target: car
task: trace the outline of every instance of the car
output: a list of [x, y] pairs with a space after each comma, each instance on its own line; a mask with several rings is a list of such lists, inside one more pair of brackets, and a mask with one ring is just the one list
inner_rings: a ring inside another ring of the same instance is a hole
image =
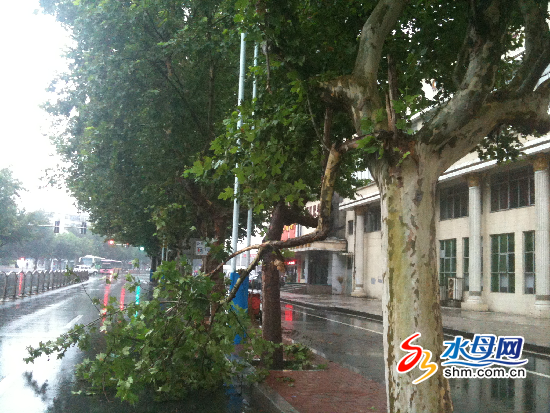
[[74, 271], [77, 272], [88, 272], [89, 275], [93, 275], [94, 276], [98, 274], [98, 272], [96, 268], [90, 266], [84, 265], [78, 265], [74, 267]]

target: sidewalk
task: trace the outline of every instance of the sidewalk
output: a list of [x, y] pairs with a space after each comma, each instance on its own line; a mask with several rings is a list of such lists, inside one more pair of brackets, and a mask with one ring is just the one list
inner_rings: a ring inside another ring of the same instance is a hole
[[[386, 412], [386, 396], [384, 386], [334, 363], [320, 358], [316, 363], [327, 363], [327, 369], [320, 371], [272, 371], [267, 380], [257, 387], [273, 404], [278, 412], [291, 413], [339, 413]], [[460, 335], [470, 338], [476, 333], [487, 334], [521, 336], [525, 338], [524, 349], [550, 355], [550, 320], [517, 315], [489, 312], [478, 312], [442, 307], [444, 332], [451, 335]], [[382, 300], [334, 295], [310, 295], [281, 291], [281, 300], [287, 303], [348, 314], [359, 315], [382, 321]]]

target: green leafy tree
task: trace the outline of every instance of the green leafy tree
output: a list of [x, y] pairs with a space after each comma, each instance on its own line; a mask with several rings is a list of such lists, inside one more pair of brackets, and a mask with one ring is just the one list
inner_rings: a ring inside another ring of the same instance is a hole
[[54, 234], [51, 227], [41, 226], [39, 225], [48, 225], [50, 218], [44, 211], [38, 211], [34, 213], [37, 218], [38, 226], [34, 228], [34, 234], [33, 238], [12, 246], [4, 251], [5, 255], [12, 258], [23, 257], [34, 258], [34, 269], [36, 269], [39, 261], [44, 261], [53, 257]]
[[[200, 186], [181, 177], [192, 156], [206, 148], [219, 131], [225, 110], [235, 105], [237, 53], [233, 31], [226, 32], [232, 25], [232, 16], [219, 1], [146, 2], [42, 0], [42, 4], [46, 11], [53, 14], [73, 32], [76, 43], [68, 55], [74, 62], [69, 73], [60, 77], [54, 86], [64, 97], [47, 108], [53, 115], [68, 119], [68, 128], [55, 138], [60, 152], [70, 166], [61, 174], [81, 207], [90, 212], [95, 231], [119, 242], [143, 246], [152, 257], [158, 256], [163, 243], [167, 242], [171, 250], [178, 251], [189, 237], [214, 239], [216, 245], [223, 245], [231, 212], [231, 202], [217, 199], [221, 183], [212, 181]], [[225, 186], [229, 177], [225, 176], [221, 185]]]
[[[240, 147], [232, 137], [211, 147], [216, 153], [194, 163], [193, 172], [204, 180], [179, 179], [182, 171], [194, 161], [195, 147], [206, 148], [222, 131], [220, 123], [196, 122], [208, 112], [211, 120], [220, 119], [201, 90], [218, 91], [199, 63], [210, 62], [208, 53], [185, 54], [202, 46], [212, 32], [199, 30], [198, 21], [232, 30], [230, 6], [215, 20], [201, 13], [198, 4], [161, 2], [152, 7], [149, 3], [43, 1], [82, 36], [74, 57], [78, 75], [71, 79], [78, 87], [64, 91], [69, 97], [53, 111], [73, 116], [69, 136], [59, 144], [73, 161], [69, 180], [88, 209], [101, 202], [106, 211], [132, 199], [133, 205], [153, 206], [153, 210], [135, 209], [148, 223], [154, 214], [156, 227], [171, 230], [199, 222], [195, 229], [207, 228], [228, 210], [219, 206], [215, 193], [231, 194], [227, 176], [237, 174], [244, 184], [243, 201], [272, 212], [272, 233], [261, 247], [264, 253], [326, 237], [333, 191], [344, 182], [353, 183], [348, 173], [355, 166], [368, 166], [381, 192], [385, 261], [384, 286], [384, 318], [388, 405], [389, 411], [453, 411], [448, 384], [441, 370], [419, 387], [412, 384], [413, 377], [397, 374], [396, 365], [401, 356], [399, 344], [416, 330], [422, 333], [420, 344], [432, 350], [438, 363], [443, 341], [438, 295], [434, 210], [437, 179], [447, 168], [492, 135], [511, 127], [524, 133], [545, 132], [550, 128], [548, 116], [549, 81], [538, 82], [550, 61], [550, 38], [547, 21], [547, 2], [520, 0], [512, 4], [499, 0], [479, 2], [380, 0], [324, 3], [320, 2], [239, 1], [236, 19], [253, 40], [261, 40], [264, 57], [256, 74], [263, 87], [256, 107], [259, 117], [253, 129], [234, 130], [230, 135], [240, 134]], [[322, 201], [317, 233], [286, 242], [275, 240], [283, 209], [296, 210], [303, 217], [302, 203], [316, 196]], [[122, 229], [127, 219], [115, 220], [115, 211], [103, 217], [105, 228]], [[434, 100], [423, 99], [423, 83], [438, 84]], [[421, 127], [414, 130], [411, 115], [420, 113]], [[135, 154], [136, 141], [140, 148], [153, 148], [142, 157]], [[87, 192], [84, 182], [93, 176], [94, 191]], [[309, 176], [322, 175], [322, 184], [314, 185]], [[147, 58], [136, 59], [126, 53], [136, 50]], [[226, 226], [221, 219], [213, 227], [222, 232]], [[235, 125], [234, 116], [225, 123], [229, 131]], [[160, 167], [176, 173], [158, 176]], [[140, 181], [144, 181], [134, 192], [124, 192]], [[171, 88], [163, 88], [164, 79], [172, 79]], [[303, 175], [302, 182], [284, 173]], [[155, 35], [166, 30], [169, 34], [159, 40]], [[136, 91], [134, 99], [120, 90]], [[115, 62], [123, 71], [108, 70]], [[185, 33], [204, 34], [196, 38], [186, 37]], [[233, 93], [222, 82], [219, 90]], [[168, 90], [178, 90], [176, 100]], [[159, 192], [157, 182], [167, 183]], [[118, 87], [130, 83], [134, 89]], [[183, 146], [183, 157], [176, 151]]]
[[[308, 214], [303, 205], [308, 201], [317, 199], [321, 196], [319, 181], [328, 159], [328, 149], [331, 144], [328, 131], [319, 131], [317, 117], [323, 117], [322, 106], [313, 108], [307, 96], [308, 92], [305, 85], [300, 85], [296, 71], [289, 73], [285, 66], [274, 61], [269, 68], [269, 87], [262, 90], [255, 102], [243, 106], [225, 121], [227, 132], [212, 142], [210, 154], [197, 162], [188, 172], [194, 174], [197, 180], [210, 179], [234, 173], [239, 180], [241, 204], [253, 207], [255, 212], [270, 216], [264, 242], [280, 242], [284, 226], [296, 223], [311, 227], [318, 226], [318, 220]], [[262, 263], [263, 315], [263, 337], [272, 342], [282, 344], [279, 280], [279, 272], [284, 266], [281, 250], [270, 245], [260, 250], [258, 256]], [[344, 195], [351, 195], [351, 188], [356, 181], [350, 175], [356, 167], [353, 157], [348, 157], [347, 161], [340, 166], [349, 178], [340, 180], [336, 183], [338, 192]], [[340, 139], [353, 133], [346, 118], [337, 116], [330, 129]], [[259, 66], [253, 68], [253, 74], [262, 87], [267, 84], [267, 69]], [[273, 357], [274, 368], [282, 368], [283, 362], [282, 346], [278, 346]], [[304, 243], [327, 237], [328, 225], [314, 237], [299, 241]], [[233, 198], [233, 187], [227, 187], [220, 197]]]
[[43, 211], [32, 212], [37, 224], [32, 224], [33, 232], [33, 237], [22, 242], [5, 246], [0, 252], [0, 256], [9, 260], [14, 260], [20, 257], [33, 258], [35, 270], [39, 261], [44, 261], [46, 265], [49, 260], [53, 259], [73, 261], [76, 266], [79, 257], [86, 255], [100, 256], [109, 259], [124, 261], [126, 263], [137, 259], [144, 264], [148, 262], [145, 253], [135, 247], [120, 245], [109, 245], [105, 238], [90, 231], [82, 235], [78, 227], [68, 228], [66, 233], [54, 234], [50, 225], [50, 217]]
[[[459, 2], [449, 1], [415, 2], [382, 0], [369, 2], [334, 2], [330, 8], [324, 3], [290, 1], [238, 2], [242, 9], [236, 20], [248, 23], [244, 30], [261, 34], [265, 52], [265, 82], [268, 94], [275, 66], [283, 67], [295, 91], [307, 86], [311, 108], [326, 106], [323, 131], [329, 130], [333, 120], [331, 112], [345, 114], [354, 133], [343, 137], [330, 132], [325, 142], [328, 154], [321, 192], [321, 222], [330, 203], [330, 193], [339, 179], [329, 179], [348, 156], [359, 157], [357, 163], [368, 166], [381, 192], [385, 260], [383, 300], [388, 411], [452, 411], [449, 386], [440, 369], [419, 387], [412, 384], [413, 376], [397, 374], [396, 366], [401, 357], [400, 343], [416, 331], [423, 333], [419, 343], [432, 351], [438, 363], [443, 341], [438, 293], [437, 256], [435, 225], [435, 193], [438, 177], [455, 162], [484, 142], [487, 136], [499, 134], [506, 143], [506, 131], [511, 127], [524, 133], [547, 132], [550, 128], [548, 113], [549, 81], [541, 78], [550, 61], [550, 33], [546, 22], [548, 2], [525, 0], [512, 3], [496, 0], [481, 2]], [[438, 85], [434, 100], [425, 99], [422, 88], [426, 82]], [[277, 99], [272, 106], [273, 120], [283, 102]], [[419, 129], [414, 129], [412, 116], [421, 112]], [[276, 241], [264, 246], [285, 247], [284, 243]], [[285, 152], [285, 142], [280, 142], [279, 150]], [[275, 168], [292, 168], [292, 163]], [[292, 246], [302, 238], [286, 243]], [[242, 158], [250, 159], [248, 152]]]
[[43, 223], [43, 217], [38, 213], [27, 213], [23, 210], [19, 210], [16, 200], [20, 193], [23, 189], [20, 182], [12, 177], [12, 172], [8, 169], [0, 169], [0, 248], [5, 246], [19, 243], [32, 238], [36, 235], [36, 225]]
[[[181, 399], [198, 389], [205, 390], [217, 388], [243, 370], [246, 364], [226, 356], [234, 351], [233, 336], [248, 330], [250, 321], [243, 311], [238, 311], [225, 302], [215, 319], [204, 318], [210, 306], [214, 281], [207, 277], [182, 274], [176, 267], [176, 261], [163, 263], [157, 274], [159, 285], [151, 291], [153, 299], [130, 303], [123, 308], [113, 297], [99, 318], [86, 326], [78, 325], [56, 340], [41, 343], [35, 348], [28, 347], [29, 355], [26, 361], [31, 362], [42, 354], [64, 353], [73, 345], [77, 345], [82, 349], [90, 349], [94, 333], [105, 332], [106, 347], [92, 359], [86, 359], [77, 367], [77, 376], [89, 382], [92, 387], [85, 392], [104, 392], [110, 389], [116, 390], [116, 396], [132, 403], [136, 402], [144, 389], [152, 389], [160, 399]], [[267, 346], [260, 340], [251, 336], [252, 352], [249, 346], [242, 354], [244, 361], [250, 362], [252, 357]], [[131, 293], [141, 286], [137, 281], [127, 277], [131, 284], [126, 286]], [[213, 298], [221, 300], [221, 294], [214, 294]], [[96, 305], [101, 306], [100, 300], [95, 300]]]

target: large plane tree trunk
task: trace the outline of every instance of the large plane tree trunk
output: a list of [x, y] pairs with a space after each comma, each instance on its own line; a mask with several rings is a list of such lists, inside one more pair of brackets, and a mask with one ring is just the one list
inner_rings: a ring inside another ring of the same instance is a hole
[[[458, 51], [458, 65], [453, 68], [456, 89], [448, 100], [439, 102], [437, 107], [420, 117], [422, 123], [417, 131], [398, 128], [400, 114], [394, 109], [395, 101], [406, 101], [399, 91], [399, 79], [391, 55], [386, 60], [388, 71], [386, 79], [379, 78], [385, 39], [392, 37], [408, 3], [404, 0], [379, 0], [362, 29], [355, 66], [352, 74], [324, 84], [325, 90], [324, 98], [334, 105], [341, 103], [347, 112], [352, 114], [356, 131], [355, 140], [348, 140], [342, 144], [348, 150], [366, 148], [372, 152], [364, 155], [380, 190], [383, 222], [382, 250], [385, 258], [383, 306], [385, 335], [384, 340], [388, 412], [453, 412], [449, 386], [441, 371], [440, 360], [443, 348], [443, 338], [438, 286], [435, 222], [435, 193], [438, 177], [454, 163], [474, 149], [486, 136], [497, 131], [502, 124], [512, 126], [524, 131], [549, 131], [548, 107], [550, 96], [550, 79], [537, 84], [550, 60], [550, 40], [546, 18], [546, 7], [531, 0], [520, 0], [526, 39], [526, 53], [513, 78], [497, 84], [496, 75], [501, 68], [503, 42], [513, 20], [507, 3], [501, 0], [469, 3], [468, 22], [462, 50]], [[412, 343], [432, 352], [431, 361], [439, 369], [423, 382], [412, 383], [427, 371], [416, 368], [400, 374], [397, 369], [402, 358], [410, 353], [400, 349], [401, 343], [416, 332], [422, 334]], [[387, 122], [376, 115], [385, 111]]]
[[412, 343], [432, 352], [431, 362], [438, 363], [443, 341], [437, 263], [435, 208], [435, 191], [439, 172], [435, 164], [409, 157], [398, 167], [388, 169], [379, 179], [384, 227], [382, 234], [382, 250], [385, 255], [386, 267], [384, 278], [383, 310], [384, 328], [384, 352], [386, 360], [386, 377], [388, 404], [388, 412], [451, 412], [452, 408], [448, 381], [443, 376], [441, 367], [426, 380], [418, 384], [411, 383], [426, 373], [417, 367], [404, 374], [397, 373], [397, 364], [407, 353], [400, 349], [400, 344], [412, 334], [418, 332], [422, 335]]

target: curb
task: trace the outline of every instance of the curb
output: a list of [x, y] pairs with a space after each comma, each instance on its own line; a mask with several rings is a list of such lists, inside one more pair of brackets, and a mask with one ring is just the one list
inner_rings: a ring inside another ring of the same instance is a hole
[[252, 387], [253, 392], [258, 396], [263, 398], [267, 400], [276, 411], [280, 413], [301, 413], [297, 410], [288, 402], [274, 390], [268, 386], [264, 384], [258, 383], [254, 383]]
[[[318, 305], [290, 299], [286, 298], [281, 298], [281, 302], [284, 302], [298, 305], [309, 308], [330, 311], [343, 314], [361, 316], [375, 321], [382, 322], [383, 320], [382, 316], [366, 312], [337, 307]], [[535, 352], [545, 356], [550, 357], [550, 347], [547, 347], [529, 343], [524, 341], [524, 350]], [[449, 327], [443, 327], [443, 333], [454, 336], [460, 335], [471, 340], [474, 336], [474, 333], [466, 331], [454, 329]]]
[[[265, 407], [271, 413], [301, 413], [277, 392], [266, 384], [254, 382], [245, 386], [250, 389], [251, 397], [257, 402], [261, 400], [262, 407]], [[232, 360], [236, 360], [242, 363], [246, 367], [243, 371], [243, 376], [247, 375], [251, 372], [255, 370], [255, 368], [241, 359], [238, 355], [233, 354], [226, 357]], [[233, 378], [233, 383], [235, 386], [235, 378]]]

